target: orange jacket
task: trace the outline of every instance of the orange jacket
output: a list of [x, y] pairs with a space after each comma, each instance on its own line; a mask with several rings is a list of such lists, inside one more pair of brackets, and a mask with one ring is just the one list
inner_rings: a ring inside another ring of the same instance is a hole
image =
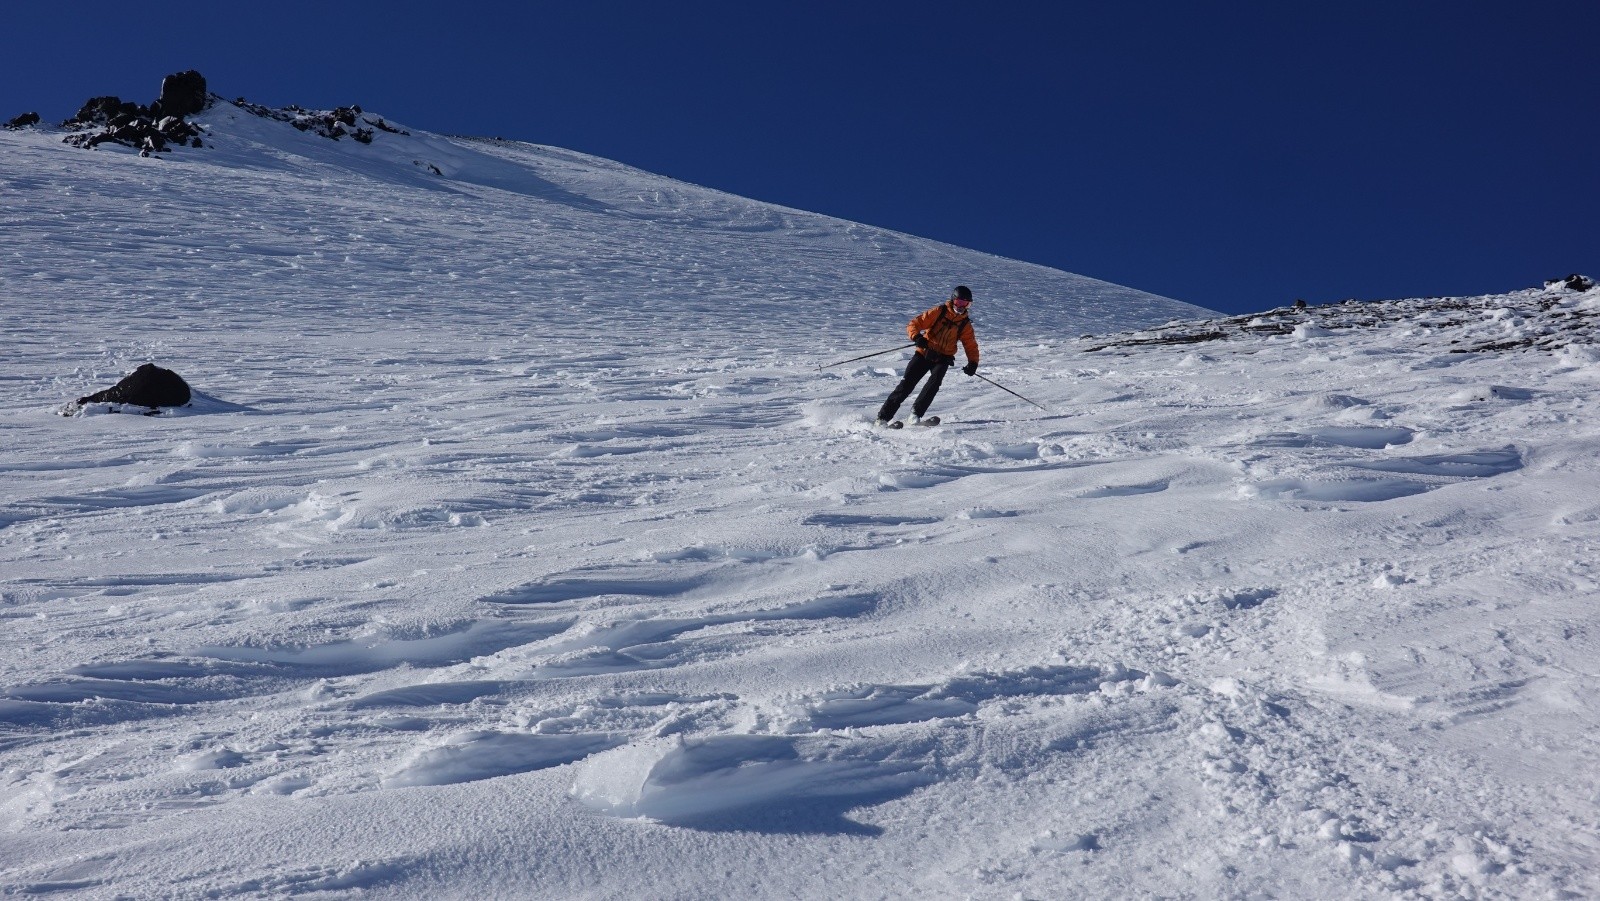
[[[967, 313], [956, 311], [952, 303], [947, 302], [934, 307], [915, 317], [907, 325], [908, 336], [914, 340], [919, 333], [925, 333], [928, 344], [927, 349], [953, 360], [958, 340], [964, 348], [967, 359], [971, 364], [979, 360], [979, 351], [971, 321]], [[922, 348], [917, 353], [925, 353]]]

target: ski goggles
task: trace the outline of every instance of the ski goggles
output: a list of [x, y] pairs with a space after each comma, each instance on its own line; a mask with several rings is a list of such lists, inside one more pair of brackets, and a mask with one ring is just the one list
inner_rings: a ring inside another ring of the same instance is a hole
[[971, 301], [966, 299], [956, 298], [952, 298], [952, 304], [959, 310], [965, 310], [969, 305]]

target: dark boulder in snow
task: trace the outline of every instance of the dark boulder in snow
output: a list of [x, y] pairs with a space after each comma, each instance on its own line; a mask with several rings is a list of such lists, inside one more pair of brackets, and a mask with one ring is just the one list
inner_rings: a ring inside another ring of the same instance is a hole
[[63, 127], [77, 127], [99, 125], [125, 124], [141, 116], [148, 118], [149, 110], [134, 103], [122, 101], [118, 96], [109, 95], [91, 98], [84, 104], [73, 118], [63, 123]]
[[4, 127], [15, 130], [34, 125], [41, 121], [41, 116], [36, 112], [29, 112], [20, 115], [6, 122]]
[[1562, 287], [1572, 291], [1583, 292], [1593, 289], [1596, 285], [1595, 280], [1580, 274], [1572, 274], [1563, 279], [1553, 279], [1545, 281], [1544, 285], [1547, 290]]
[[206, 80], [198, 71], [190, 70], [169, 75], [163, 79], [160, 96], [152, 105], [152, 118], [176, 117], [181, 118], [203, 111], [206, 107], [209, 99]]
[[93, 403], [129, 404], [154, 409], [162, 407], [176, 407], [188, 404], [193, 396], [186, 381], [175, 372], [146, 362], [112, 387], [78, 399], [76, 403], [77, 408]]

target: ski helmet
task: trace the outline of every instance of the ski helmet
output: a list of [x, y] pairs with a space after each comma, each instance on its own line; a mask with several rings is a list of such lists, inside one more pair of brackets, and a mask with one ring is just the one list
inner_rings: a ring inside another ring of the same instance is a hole
[[972, 299], [972, 294], [970, 288], [964, 285], [957, 285], [954, 289], [951, 299], [957, 299], [970, 302]]

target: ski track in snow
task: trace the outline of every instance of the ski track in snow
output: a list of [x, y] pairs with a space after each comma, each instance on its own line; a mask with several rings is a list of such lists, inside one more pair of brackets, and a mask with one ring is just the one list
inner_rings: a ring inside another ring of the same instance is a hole
[[[1592, 397], [1600, 369], [1595, 352], [1449, 355], [1443, 329], [1403, 322], [1346, 333], [1313, 329], [1192, 348], [1086, 352], [1077, 334], [1157, 323], [1195, 310], [1103, 283], [711, 192], [550, 147], [386, 134], [366, 152], [214, 109], [212, 150], [157, 160], [60, 148], [51, 135], [3, 133], [7, 250], [0, 254], [9, 355], [0, 464], [0, 609], [13, 651], [0, 660], [0, 891], [64, 896], [913, 897], [1585, 896], [1600, 893], [1594, 824], [1596, 547], [1600, 534]], [[947, 378], [938, 430], [876, 431], [867, 420], [898, 377], [900, 355], [819, 371], [857, 348], [883, 346], [956, 280], [974, 285], [986, 374], [1046, 404], [1045, 414], [971, 379]], [[160, 416], [55, 416], [54, 409], [150, 360], [179, 369], [201, 393], [193, 407]], [[1519, 327], [1514, 298], [1484, 298], [1475, 336]], [[1594, 294], [1558, 299], [1565, 309], [1594, 310]]]

